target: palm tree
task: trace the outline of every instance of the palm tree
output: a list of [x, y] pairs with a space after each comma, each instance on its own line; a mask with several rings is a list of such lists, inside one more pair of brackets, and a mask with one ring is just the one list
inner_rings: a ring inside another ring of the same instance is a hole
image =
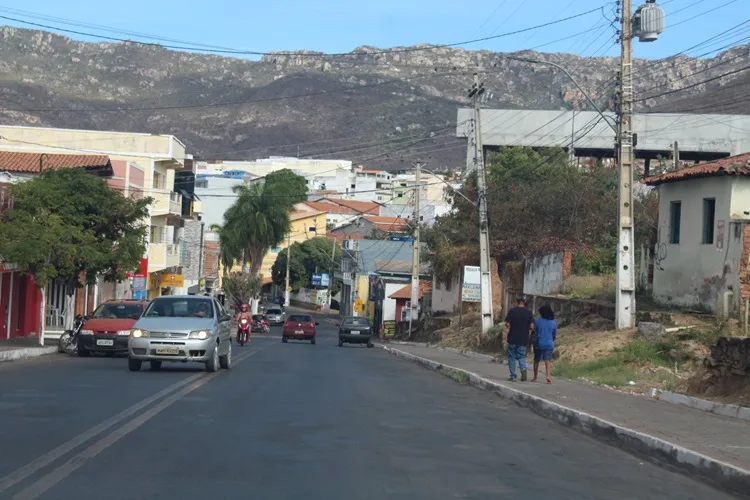
[[263, 258], [270, 248], [281, 243], [291, 227], [288, 212], [288, 204], [280, 201], [272, 196], [264, 196], [264, 187], [259, 184], [242, 184], [232, 188], [238, 196], [236, 202], [224, 213], [224, 223], [219, 232], [222, 249], [222, 258], [230, 259], [234, 262], [241, 261], [243, 272], [247, 270], [247, 266], [249, 261], [251, 276], [257, 276], [260, 270]]

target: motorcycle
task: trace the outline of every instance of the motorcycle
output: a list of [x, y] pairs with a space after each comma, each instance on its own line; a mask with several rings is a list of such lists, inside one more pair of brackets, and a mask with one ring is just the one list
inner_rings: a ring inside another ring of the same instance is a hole
[[73, 355], [77, 352], [78, 346], [78, 336], [88, 318], [80, 315], [77, 315], [74, 319], [73, 330], [66, 330], [60, 337], [58, 343], [58, 352]]
[[238, 325], [237, 341], [240, 346], [244, 345], [244, 344], [249, 342], [251, 333], [251, 324], [250, 320], [246, 319], [241, 319]]
[[270, 323], [264, 315], [254, 315], [253, 320], [252, 331], [256, 332], [265, 333], [270, 333]]

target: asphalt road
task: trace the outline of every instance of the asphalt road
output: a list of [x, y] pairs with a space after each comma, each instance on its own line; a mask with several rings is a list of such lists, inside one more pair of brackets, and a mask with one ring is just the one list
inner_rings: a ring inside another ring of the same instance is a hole
[[58, 355], [0, 365], [0, 498], [27, 499], [282, 499], [497, 499], [501, 498], [606, 499], [719, 499], [732, 498], [686, 477], [658, 467], [541, 418], [489, 394], [452, 381], [376, 349], [354, 346], [337, 348], [334, 327], [322, 320], [317, 345], [280, 341], [278, 327], [265, 335], [255, 334], [252, 345], [234, 348], [234, 369], [213, 374], [204, 373], [200, 365], [167, 365], [161, 372], [128, 373], [125, 358], [76, 358]]

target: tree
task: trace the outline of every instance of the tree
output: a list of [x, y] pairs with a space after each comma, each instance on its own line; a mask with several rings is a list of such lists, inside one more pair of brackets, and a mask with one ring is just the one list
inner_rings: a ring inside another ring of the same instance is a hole
[[[511, 147], [488, 157], [487, 186], [487, 199], [490, 227], [490, 243], [492, 255], [498, 261], [521, 259], [547, 252], [559, 250], [561, 246], [601, 248], [605, 246], [607, 251], [616, 234], [617, 178], [615, 170], [599, 165], [588, 170], [581, 170], [568, 162], [567, 153], [559, 148], [538, 152], [530, 148]], [[438, 218], [433, 229], [424, 233], [431, 250], [428, 258], [440, 280], [449, 280], [464, 264], [478, 264], [478, 212], [475, 204], [454, 193], [449, 195], [454, 211], [448, 215]], [[462, 193], [471, 200], [477, 199], [476, 174], [466, 180]]]
[[230, 262], [242, 261], [243, 272], [250, 265], [250, 274], [254, 276], [258, 274], [263, 258], [270, 248], [281, 243], [290, 229], [289, 212], [297, 202], [307, 199], [305, 179], [286, 169], [267, 175], [264, 183], [243, 184], [234, 187], [234, 191], [239, 197], [224, 214], [224, 223], [219, 229], [220, 245], [222, 249], [222, 258], [224, 265], [231, 269]]
[[[341, 248], [335, 241], [322, 237], [317, 237], [305, 241], [292, 244], [291, 251], [292, 258], [290, 264], [290, 285], [293, 290], [311, 286], [313, 273], [330, 273], [331, 269], [335, 269], [335, 264], [341, 261], [342, 254]], [[274, 283], [285, 286], [287, 260], [288, 252], [285, 248], [279, 254], [272, 268], [272, 276]], [[331, 282], [331, 294], [338, 293], [339, 283]], [[333, 261], [330, 259], [333, 251]]]
[[251, 275], [244, 272], [232, 272], [223, 278], [222, 285], [224, 292], [231, 298], [233, 302], [242, 304], [249, 303], [252, 299], [256, 299], [260, 293], [262, 286], [260, 277]]
[[83, 286], [82, 282], [92, 284], [100, 277], [111, 282], [125, 279], [126, 273], [137, 270], [146, 248], [147, 227], [142, 222], [148, 215], [149, 198], [137, 200], [125, 198], [120, 192], [110, 189], [105, 181], [78, 169], [47, 170], [35, 179], [12, 186], [10, 191], [14, 201], [13, 207], [6, 211], [0, 224], [0, 252], [5, 260], [15, 263], [21, 271], [34, 276], [37, 286], [44, 288], [52, 279], [66, 284], [67, 295], [65, 324], [70, 328], [73, 318], [73, 298], [75, 289]]

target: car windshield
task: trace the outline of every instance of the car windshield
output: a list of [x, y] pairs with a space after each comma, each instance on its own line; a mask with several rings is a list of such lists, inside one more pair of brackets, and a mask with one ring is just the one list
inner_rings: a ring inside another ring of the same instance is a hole
[[150, 304], [144, 315], [146, 317], [189, 317], [214, 318], [214, 311], [210, 299], [196, 299], [176, 298], [157, 298]]
[[289, 317], [289, 321], [292, 322], [305, 323], [305, 322], [309, 323], [313, 322], [311, 316], [305, 315], [292, 315]]
[[106, 303], [99, 306], [93, 313], [92, 318], [97, 319], [138, 319], [141, 315], [143, 311], [142, 305], [138, 304]]
[[281, 314], [281, 310], [277, 309], [269, 309], [268, 311], [267, 309], [267, 314], [275, 315], [279, 315]]
[[347, 327], [351, 326], [368, 327], [370, 326], [369, 320], [366, 318], [355, 317], [351, 318], [346, 318], [343, 322], [343, 326]]
[[266, 319], [264, 315], [256, 314], [257, 315], [253, 315], [253, 320], [258, 321]]

